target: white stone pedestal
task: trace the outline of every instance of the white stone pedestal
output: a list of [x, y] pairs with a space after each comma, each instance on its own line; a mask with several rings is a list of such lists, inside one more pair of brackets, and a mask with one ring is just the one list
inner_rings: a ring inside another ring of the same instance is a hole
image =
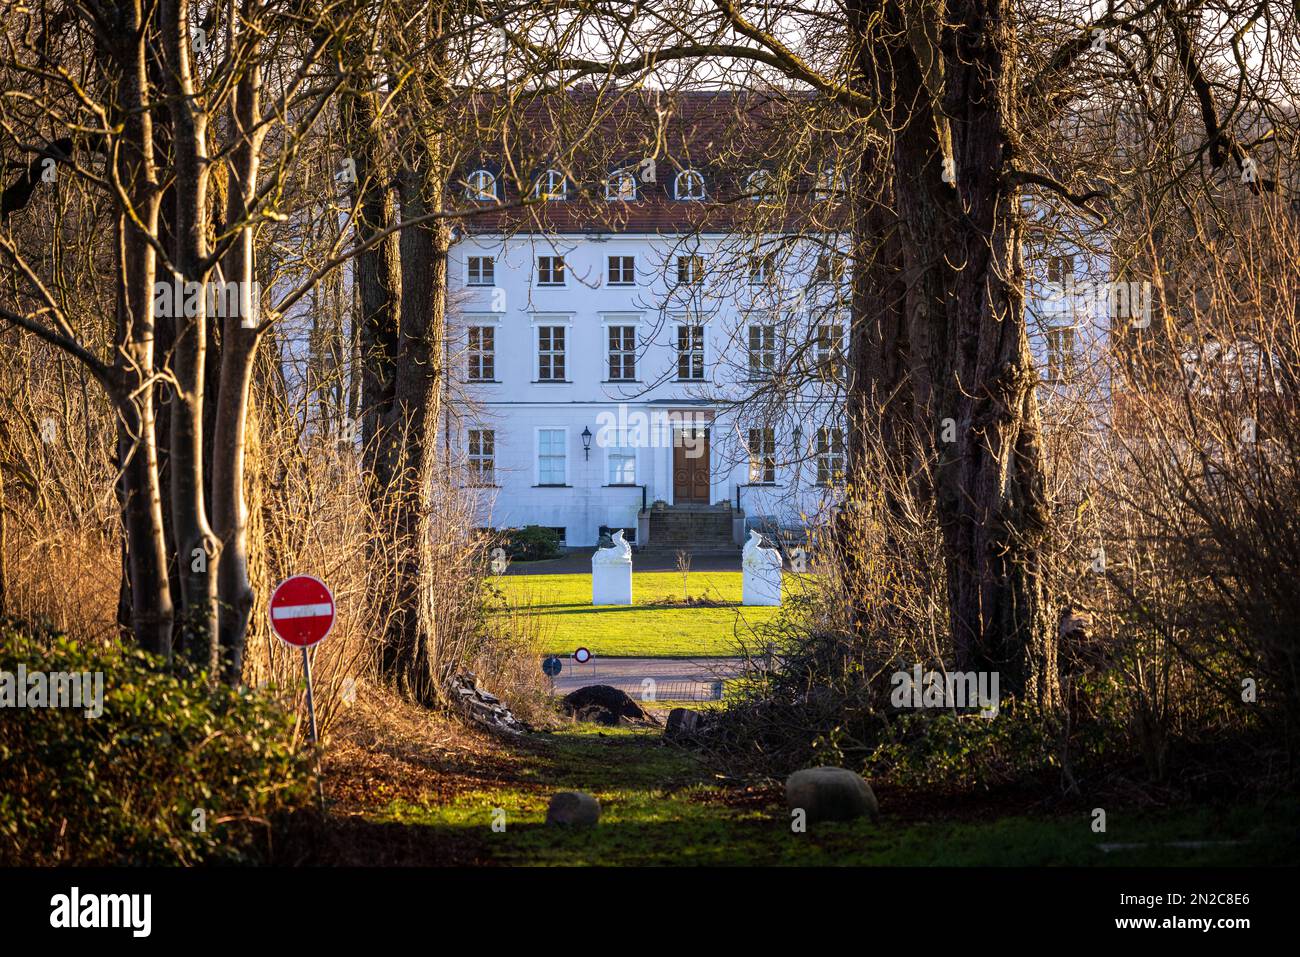
[[632, 605], [632, 560], [630, 544], [624, 540], [622, 529], [613, 536], [613, 547], [597, 549], [592, 558], [592, 605]]
[[750, 530], [750, 537], [743, 550], [742, 565], [742, 604], [749, 606], [781, 606], [783, 560], [778, 550], [761, 546], [761, 535], [755, 530]]

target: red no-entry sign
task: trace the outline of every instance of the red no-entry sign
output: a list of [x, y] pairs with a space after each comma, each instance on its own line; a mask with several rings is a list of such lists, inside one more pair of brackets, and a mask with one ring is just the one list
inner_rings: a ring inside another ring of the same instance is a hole
[[328, 635], [335, 621], [335, 607], [333, 595], [325, 584], [312, 576], [296, 575], [282, 582], [275, 590], [270, 601], [270, 616], [272, 629], [279, 638], [291, 645], [305, 649], [320, 642]]

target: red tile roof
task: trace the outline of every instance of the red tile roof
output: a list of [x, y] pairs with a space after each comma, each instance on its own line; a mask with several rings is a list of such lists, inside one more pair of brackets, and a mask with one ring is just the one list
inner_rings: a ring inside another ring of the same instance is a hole
[[[463, 197], [466, 178], [476, 169], [487, 169], [498, 178], [498, 201], [477, 203], [484, 211], [463, 221], [470, 233], [529, 232], [684, 232], [733, 230], [747, 223], [773, 231], [798, 227], [828, 229], [841, 219], [838, 200], [815, 192], [819, 172], [835, 153], [814, 143], [825, 138], [808, 135], [801, 101], [753, 92], [668, 93], [642, 90], [607, 98], [587, 89], [507, 104], [499, 98], [477, 97], [462, 102], [460, 140], [484, 144], [460, 156], [455, 177], [456, 202], [475, 206]], [[605, 183], [616, 170], [645, 170], [652, 160], [655, 182], [638, 181], [635, 201], [605, 200]], [[568, 199], [518, 204], [531, 194], [538, 175], [550, 168], [564, 173], [568, 180]], [[698, 170], [705, 178], [705, 201], [676, 200], [673, 190], [677, 174], [686, 169]], [[779, 201], [759, 203], [752, 200], [746, 179], [759, 167], [770, 171]], [[791, 155], [799, 158], [796, 169], [780, 160]]]

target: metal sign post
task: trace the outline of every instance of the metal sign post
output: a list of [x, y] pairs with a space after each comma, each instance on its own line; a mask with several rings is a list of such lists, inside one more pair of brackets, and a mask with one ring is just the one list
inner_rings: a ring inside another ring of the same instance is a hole
[[284, 643], [301, 648], [309, 718], [309, 729], [314, 753], [318, 798], [322, 814], [326, 811], [325, 802], [309, 649], [322, 641], [332, 629], [337, 614], [332, 591], [320, 580], [308, 575], [296, 575], [283, 582], [274, 590], [269, 605], [269, 614], [273, 631]]
[[313, 687], [310, 656], [308, 647], [302, 647], [303, 666], [306, 685], [306, 694], [309, 716], [309, 729], [315, 755], [316, 777], [319, 803], [322, 814], [325, 813], [325, 799], [323, 791], [323, 778], [321, 770], [320, 753], [314, 704]]

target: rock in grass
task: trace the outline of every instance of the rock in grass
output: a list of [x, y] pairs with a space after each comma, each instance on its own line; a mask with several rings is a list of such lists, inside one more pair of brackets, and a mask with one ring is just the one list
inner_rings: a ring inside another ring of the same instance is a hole
[[557, 793], [552, 797], [548, 807], [546, 821], [547, 825], [586, 826], [595, 826], [599, 820], [600, 808], [598, 800], [592, 795], [581, 792], [566, 791]]
[[866, 815], [874, 821], [878, 816], [878, 803], [868, 783], [858, 774], [847, 769], [831, 767], [818, 767], [800, 770], [790, 775], [786, 783], [786, 798], [789, 809], [803, 809], [808, 821], [841, 821], [850, 820]]

